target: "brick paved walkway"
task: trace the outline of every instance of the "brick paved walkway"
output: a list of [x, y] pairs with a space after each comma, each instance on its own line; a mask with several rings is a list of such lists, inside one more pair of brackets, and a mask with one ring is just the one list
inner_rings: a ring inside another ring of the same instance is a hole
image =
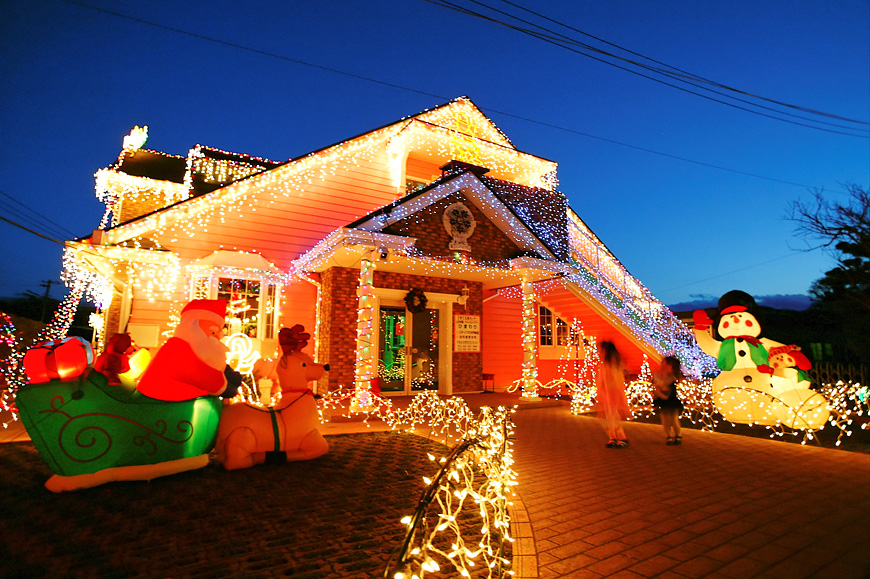
[[667, 447], [659, 425], [630, 423], [625, 427], [631, 445], [624, 449], [606, 449], [602, 421], [588, 417], [571, 415], [567, 405], [516, 412], [515, 454], [518, 488], [534, 543], [533, 552], [520, 548], [515, 566], [519, 578], [591, 577], [734, 578], [870, 577], [870, 552], [866, 549], [870, 531], [870, 455], [733, 435], [683, 430], [684, 445]]
[[[870, 455], [742, 436], [683, 429], [683, 446], [665, 447], [660, 425], [631, 422], [625, 428], [632, 444], [626, 449], [606, 449], [602, 422], [594, 418], [570, 415], [568, 404], [546, 401], [539, 403], [523, 402], [515, 415], [515, 456], [519, 498], [511, 512], [515, 570], [517, 579], [590, 578], [607, 577], [681, 579], [704, 577], [727, 579], [761, 578], [870, 578], [870, 555], [866, 547], [870, 534]], [[471, 407], [517, 404], [517, 396], [488, 394], [465, 396]], [[325, 425], [327, 434], [380, 430], [384, 426], [376, 423], [368, 427], [358, 422]], [[14, 440], [14, 428], [0, 435]]]

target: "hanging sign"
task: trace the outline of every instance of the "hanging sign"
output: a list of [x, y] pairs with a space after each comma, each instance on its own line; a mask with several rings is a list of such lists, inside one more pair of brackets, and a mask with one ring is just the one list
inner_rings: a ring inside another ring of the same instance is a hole
[[472, 353], [481, 351], [480, 334], [480, 315], [458, 314], [454, 316], [454, 353], [461, 352], [470, 352]]

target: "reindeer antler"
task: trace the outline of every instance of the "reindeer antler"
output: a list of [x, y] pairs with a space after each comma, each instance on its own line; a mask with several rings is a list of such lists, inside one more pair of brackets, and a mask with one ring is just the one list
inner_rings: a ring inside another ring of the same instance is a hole
[[284, 356], [295, 351], [300, 351], [305, 348], [309, 339], [312, 338], [310, 334], [304, 331], [304, 327], [299, 323], [290, 328], [282, 328], [279, 332], [278, 340]]

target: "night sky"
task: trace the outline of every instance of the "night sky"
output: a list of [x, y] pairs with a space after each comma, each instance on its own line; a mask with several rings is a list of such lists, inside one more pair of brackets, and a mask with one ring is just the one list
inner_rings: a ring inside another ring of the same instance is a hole
[[[746, 104], [668, 79], [669, 83], [706, 95], [706, 99], [592, 59], [542, 39], [423, 0], [321, 0], [273, 2], [92, 1], [85, 3], [48, 0], [41, 2], [3, 2], [0, 11], [0, 215], [54, 239], [86, 235], [97, 227], [104, 208], [94, 197], [93, 173], [116, 160], [123, 136], [135, 125], [149, 125], [148, 148], [181, 155], [196, 144], [283, 161], [346, 139], [467, 94], [522, 151], [559, 162], [560, 187], [575, 210], [631, 272], [663, 302], [672, 305], [718, 297], [730, 289], [742, 289], [756, 296], [806, 294], [810, 284], [834, 265], [834, 259], [795, 234], [795, 224], [787, 219], [790, 202], [810, 199], [812, 188], [825, 189], [828, 199], [846, 202], [842, 183], [870, 184], [870, 4], [865, 0], [732, 0], [728, 2], [612, 0], [601, 2], [455, 0], [458, 4], [520, 26], [518, 21], [483, 8], [484, 3], [591, 46], [657, 67], [669, 66], [749, 93]], [[0, 220], [0, 296], [42, 290], [40, 281], [59, 279], [62, 247]], [[754, 95], [858, 121], [854, 123], [755, 99]], [[584, 35], [580, 31], [638, 54], [632, 54]], [[639, 72], [637, 65], [619, 60], [619, 66]]]

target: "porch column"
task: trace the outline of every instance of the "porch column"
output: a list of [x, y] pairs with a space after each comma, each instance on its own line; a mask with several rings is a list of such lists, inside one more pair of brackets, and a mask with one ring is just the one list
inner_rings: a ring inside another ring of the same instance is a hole
[[524, 277], [521, 284], [523, 294], [522, 327], [523, 350], [522, 379], [523, 397], [537, 398], [537, 388], [536, 345], [537, 335], [535, 307], [535, 299], [533, 283]]
[[372, 342], [374, 335], [373, 323], [375, 316], [374, 308], [375, 300], [373, 289], [373, 282], [374, 264], [367, 256], [362, 259], [360, 266], [359, 283], [357, 291], [358, 299], [358, 310], [355, 375], [355, 389], [369, 390], [372, 381], [376, 376], [376, 358], [373, 349], [378, 346]]

